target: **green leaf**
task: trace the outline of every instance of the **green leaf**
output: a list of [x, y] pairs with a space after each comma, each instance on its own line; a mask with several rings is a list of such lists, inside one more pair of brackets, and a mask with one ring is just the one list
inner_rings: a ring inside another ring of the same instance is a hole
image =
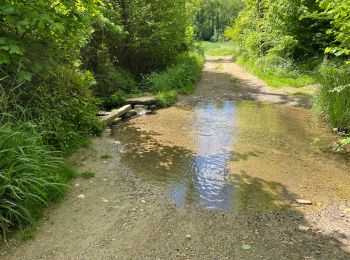
[[21, 83], [25, 81], [31, 81], [32, 77], [32, 73], [31, 73], [24, 71], [19, 71], [18, 76], [16, 81], [17, 83]]
[[253, 247], [249, 244], [243, 244], [242, 247], [243, 250], [249, 250]]
[[11, 7], [6, 7], [2, 9], [1, 10], [0, 12], [5, 15], [10, 15], [14, 13], [15, 12], [15, 8]]

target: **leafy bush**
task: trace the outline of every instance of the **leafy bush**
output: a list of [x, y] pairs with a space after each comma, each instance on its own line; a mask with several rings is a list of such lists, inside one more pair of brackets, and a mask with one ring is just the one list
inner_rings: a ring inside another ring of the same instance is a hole
[[166, 107], [171, 105], [177, 102], [178, 98], [178, 95], [176, 91], [174, 90], [169, 90], [171, 91], [160, 92], [157, 96], [157, 105], [161, 107]]
[[100, 65], [97, 71], [95, 72], [96, 76], [97, 83], [94, 87], [94, 91], [96, 96], [102, 99], [102, 106], [108, 109], [115, 108], [123, 103], [123, 97], [138, 92], [138, 85], [136, 81], [132, 75], [126, 70], [114, 65], [110, 61], [106, 61], [104, 64]]
[[318, 92], [315, 101], [315, 109], [329, 120], [331, 126], [340, 130], [350, 130], [350, 80], [349, 76], [350, 70], [350, 66], [344, 65], [326, 63], [320, 68], [319, 73], [319, 80], [322, 86]]
[[96, 116], [98, 102], [94, 97], [90, 86], [93, 79], [91, 73], [83, 73], [75, 69], [67, 67], [57, 67], [54, 73], [51, 73], [40, 86], [32, 95], [35, 99], [26, 106], [30, 111], [32, 119], [36, 122], [38, 130], [42, 133], [45, 143], [53, 145], [58, 149], [64, 151], [68, 151], [78, 147], [85, 137], [100, 133], [103, 127]]
[[182, 55], [177, 59], [176, 63], [170, 66], [165, 70], [161, 72], [156, 72], [152, 73], [145, 78], [145, 85], [149, 91], [156, 92], [161, 92], [165, 91], [174, 90], [180, 91], [185, 89], [187, 93], [188, 92], [194, 89], [195, 84], [199, 77], [201, 73], [203, 66], [204, 62], [204, 58], [199, 54], [194, 52], [190, 52]]
[[37, 216], [40, 214], [44, 206], [64, 191], [66, 187], [64, 184], [72, 176], [72, 172], [65, 168], [60, 158], [58, 153], [52, 151], [46, 146], [42, 144], [42, 140], [37, 135], [32, 132], [28, 132], [28, 129], [24, 129], [7, 124], [0, 127], [0, 229], [0, 238], [5, 239], [11, 229], [18, 226], [22, 229], [27, 225], [32, 224]]
[[[99, 134], [102, 126], [95, 114], [98, 109], [97, 104], [97, 100], [93, 97], [90, 85], [93, 80], [91, 73], [83, 73], [76, 69], [66, 66], [56, 66], [48, 76], [40, 81], [38, 86], [27, 82], [21, 86], [13, 87], [14, 83], [9, 82], [4, 86], [0, 81], [0, 105], [2, 109], [1, 113], [2, 123], [11, 122], [29, 122], [35, 125], [36, 131], [42, 135], [44, 143], [55, 146], [59, 150], [68, 152], [78, 146], [88, 136], [95, 134]], [[24, 92], [22, 88], [27, 89]]]

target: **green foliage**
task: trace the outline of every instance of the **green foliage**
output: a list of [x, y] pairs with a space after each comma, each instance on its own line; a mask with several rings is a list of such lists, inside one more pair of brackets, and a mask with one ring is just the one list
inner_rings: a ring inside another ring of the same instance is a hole
[[177, 94], [188, 94], [194, 92], [195, 84], [200, 76], [204, 63], [204, 59], [202, 55], [195, 52], [189, 52], [178, 57], [176, 63], [170, 66], [166, 70], [159, 72], [154, 72], [147, 76], [144, 81], [144, 88], [149, 91], [154, 93], [158, 93], [157, 98], [159, 106], [165, 107], [175, 103], [178, 97]]
[[326, 49], [326, 53], [331, 53], [337, 56], [350, 56], [350, 40], [349, 36], [350, 32], [350, 1], [338, 0], [318, 0], [319, 4], [323, 11], [319, 13], [320, 17], [324, 19], [330, 19], [332, 27], [326, 32], [335, 37], [335, 42], [332, 42]]
[[[316, 83], [315, 76], [304, 72], [286, 61], [283, 61], [287, 63], [282, 65], [283, 59], [277, 63], [274, 63], [266, 57], [259, 59], [255, 60], [249, 59], [244, 56], [241, 56], [235, 61], [240, 65], [246, 69], [250, 72], [263, 80], [270, 86], [274, 88], [293, 87], [300, 87]], [[285, 69], [290, 66], [290, 70]]]
[[139, 92], [138, 91], [138, 85], [134, 77], [126, 70], [114, 64], [106, 57], [107, 59], [99, 58], [100, 63], [97, 66], [95, 71], [96, 79], [96, 83], [94, 87], [93, 85], [94, 94], [102, 100], [102, 106], [107, 109], [111, 109], [123, 104], [125, 96]]
[[22, 80], [30, 80], [33, 73], [47, 71], [47, 67], [42, 65], [59, 61], [70, 61], [78, 57], [80, 47], [86, 42], [91, 31], [90, 21], [99, 15], [99, 10], [100, 0], [83, 1], [67, 0], [43, 1], [45, 0], [28, 0], [24, 1], [16, 0], [3, 0], [0, 9], [0, 64], [6, 64], [5, 71], [11, 74], [21, 61], [22, 65], [22, 73], [27, 75]]
[[350, 137], [348, 137], [343, 139], [340, 141], [340, 144], [343, 146], [350, 145]]
[[28, 225], [34, 222], [36, 217], [39, 216], [44, 206], [58, 195], [63, 193], [66, 188], [65, 184], [72, 174], [71, 171], [67, 170], [56, 152], [52, 152], [49, 148], [42, 144], [42, 141], [38, 135], [25, 129], [20, 128], [7, 124], [0, 127], [0, 229], [0, 235], [2, 239], [6, 239], [10, 229], [18, 226], [22, 229]]
[[230, 41], [226, 42], [212, 42], [202, 41], [197, 43], [198, 48], [204, 51], [205, 55], [212, 56], [224, 56], [228, 55], [232, 56], [234, 51], [233, 49], [235, 45]]
[[[96, 104], [97, 100], [93, 97], [90, 87], [93, 78], [90, 73], [83, 73], [78, 70], [67, 67], [58, 66], [52, 69], [52, 73], [49, 75], [37, 86], [26, 83], [26, 92], [20, 87], [11, 88], [11, 85], [0, 85], [0, 105], [2, 109], [3, 117], [3, 122], [17, 122], [19, 118], [24, 122], [29, 122], [36, 125], [36, 131], [41, 134], [45, 143], [55, 146], [57, 149], [68, 152], [80, 145], [84, 141], [86, 136], [100, 133], [102, 126], [96, 116], [97, 108]], [[4, 113], [8, 113], [6, 117]]]
[[325, 43], [328, 39], [326, 32], [330, 25], [327, 21], [308, 16], [304, 16], [305, 10], [316, 11], [319, 9], [316, 3], [312, 0], [279, 0], [275, 1], [267, 0], [253, 1], [245, 0], [245, 8], [240, 14], [233, 27], [227, 29], [226, 36], [232, 38], [239, 44], [241, 51], [251, 59], [264, 56], [281, 57], [292, 62], [303, 60], [309, 57], [322, 54]]
[[178, 54], [187, 50], [190, 43], [189, 17], [186, 8], [186, 0], [156, 0], [152, 1], [142, 0], [132, 0], [128, 1], [120, 0], [106, 0], [109, 4], [109, 9], [105, 11], [105, 15], [122, 26], [123, 32], [117, 32], [109, 30], [109, 27], [104, 26], [99, 23], [94, 24], [95, 31], [91, 40], [88, 46], [83, 53], [84, 62], [87, 68], [95, 72], [100, 62], [100, 50], [104, 47], [110, 61], [114, 66], [118, 66], [126, 69], [134, 75], [146, 74], [156, 70], [160, 70], [173, 63]]
[[239, 12], [242, 8], [242, 1], [238, 0], [199, 0], [193, 5], [192, 9], [194, 14], [193, 21], [195, 31], [195, 35], [198, 40], [211, 41], [217, 41], [223, 39], [224, 32], [227, 26], [231, 25], [232, 21], [237, 17]]
[[319, 113], [324, 116], [329, 120], [331, 127], [349, 131], [350, 129], [350, 78], [349, 76], [350, 70], [349, 66], [343, 65], [326, 63], [320, 68], [319, 75], [319, 80], [322, 85], [317, 94], [315, 102], [315, 107]]
[[186, 7], [188, 0], [78, 0], [56, 0], [52, 1], [40, 0], [2, 0], [0, 8], [0, 184], [0, 220], [1, 234], [3, 239], [10, 229], [31, 224], [44, 205], [64, 190], [64, 184], [71, 172], [65, 169], [58, 153], [51, 150], [57, 150], [64, 155], [71, 152], [86, 141], [86, 137], [101, 133], [101, 124], [95, 115], [99, 106], [112, 107], [121, 104], [126, 96], [137, 94], [142, 90], [137, 83], [145, 75], [155, 71], [161, 72], [149, 75], [148, 86], [153, 92], [160, 93], [160, 100], [165, 105], [173, 103], [178, 91], [188, 92], [192, 90], [203, 65], [203, 58], [196, 54], [187, 54], [192, 44], [193, 29], [188, 22], [190, 17]]
[[157, 105], [161, 107], [167, 107], [177, 102], [178, 98], [178, 96], [177, 91], [173, 90], [167, 90], [169, 91], [164, 91], [159, 93], [157, 96]]
[[[93, 96], [90, 87], [93, 79], [90, 73], [83, 73], [77, 70], [65, 67], [58, 67], [53, 75], [52, 73], [41, 85], [36, 95], [36, 101], [33, 101], [32, 106], [36, 106], [32, 109], [35, 118], [40, 118], [40, 122], [38, 125], [42, 126], [43, 137], [46, 142], [55, 146], [59, 149], [65, 151], [70, 148], [69, 146], [80, 140], [84, 137], [101, 133], [102, 127], [96, 116], [97, 108], [97, 101]], [[69, 102], [66, 100], [69, 95]], [[42, 110], [44, 105], [45, 111]]]
[[[345, 66], [344, 61], [350, 56], [350, 43], [349, 39], [350, 27], [350, 2], [341, 0], [273, 0], [244, 0], [245, 8], [239, 15], [233, 26], [227, 29], [225, 35], [235, 41], [239, 48], [235, 56], [241, 64], [273, 86], [296, 86], [313, 83], [314, 74], [318, 74], [317, 79], [322, 85], [316, 97], [315, 108], [329, 120], [331, 126], [341, 129], [349, 129], [349, 102], [350, 98], [349, 81], [349, 68]], [[335, 61], [338, 68], [333, 64], [329, 60]], [[339, 56], [343, 61], [334, 58]], [[321, 70], [317, 71], [320, 66]]]
[[152, 73], [145, 78], [145, 83], [146, 89], [152, 92], [158, 92], [172, 90], [178, 90], [191, 88], [193, 89], [195, 84], [201, 73], [203, 67], [204, 61], [203, 56], [194, 52], [190, 52], [180, 56], [174, 64], [170, 66], [165, 70], [161, 72], [156, 72]]

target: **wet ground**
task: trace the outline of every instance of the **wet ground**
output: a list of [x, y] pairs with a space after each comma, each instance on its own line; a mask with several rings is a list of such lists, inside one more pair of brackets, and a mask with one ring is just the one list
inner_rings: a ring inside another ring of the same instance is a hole
[[[76, 179], [67, 198], [50, 210], [33, 238], [23, 243], [12, 242], [1, 248], [2, 258], [7, 259], [350, 259], [350, 184], [349, 159], [343, 155], [332, 153], [329, 148], [335, 139], [324, 124], [316, 119], [309, 110], [302, 108], [309, 105], [309, 97], [288, 94], [289, 89], [273, 90], [226, 58], [209, 58], [195, 94], [182, 98], [177, 106], [157, 111], [154, 115], [140, 117], [120, 124], [102, 137], [93, 140], [90, 149], [82, 149], [69, 160], [81, 172], [89, 170], [95, 172], [96, 176], [90, 180]], [[299, 205], [295, 199], [311, 200], [312, 205]]]
[[[202, 102], [190, 107], [175, 107], [160, 111], [151, 118], [142, 117], [115, 128], [113, 132], [114, 139], [120, 142], [126, 148], [121, 157], [123, 164], [128, 166], [141, 179], [150, 183], [167, 187], [171, 197], [178, 207], [183, 208], [188, 205], [196, 206], [208, 209], [217, 209], [235, 212], [249, 211], [247, 212], [266, 211], [284, 208], [294, 203], [296, 199], [311, 200], [314, 204], [312, 210], [335, 200], [339, 202], [350, 194], [350, 177], [347, 160], [341, 156], [330, 152], [329, 147], [335, 139], [324, 126], [313, 117], [309, 110], [271, 104], [262, 104], [251, 102], [226, 102]], [[250, 188], [246, 189], [245, 183], [253, 184]]]

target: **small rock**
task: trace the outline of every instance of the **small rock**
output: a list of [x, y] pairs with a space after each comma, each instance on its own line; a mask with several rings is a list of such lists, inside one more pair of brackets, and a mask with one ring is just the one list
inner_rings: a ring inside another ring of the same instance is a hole
[[311, 201], [302, 199], [297, 199], [296, 202], [297, 202], [301, 205], [312, 205], [313, 203]]
[[310, 230], [311, 228], [307, 226], [303, 226], [301, 224], [298, 228], [300, 232], [301, 231], [306, 232]]
[[85, 198], [85, 195], [84, 194], [80, 194], [78, 197], [78, 198], [83, 199]]
[[156, 110], [157, 108], [157, 106], [155, 105], [150, 105], [149, 108], [151, 110]]
[[146, 115], [149, 115], [153, 113], [151, 110], [148, 110], [144, 111], [145, 116]]
[[192, 236], [188, 234], [187, 233], [186, 238], [187, 240], [191, 240], [192, 238]]
[[145, 204], [147, 202], [144, 200], [139, 201], [143, 204]]
[[339, 131], [339, 129], [338, 128], [334, 128], [332, 129], [333, 133], [337, 134]]

